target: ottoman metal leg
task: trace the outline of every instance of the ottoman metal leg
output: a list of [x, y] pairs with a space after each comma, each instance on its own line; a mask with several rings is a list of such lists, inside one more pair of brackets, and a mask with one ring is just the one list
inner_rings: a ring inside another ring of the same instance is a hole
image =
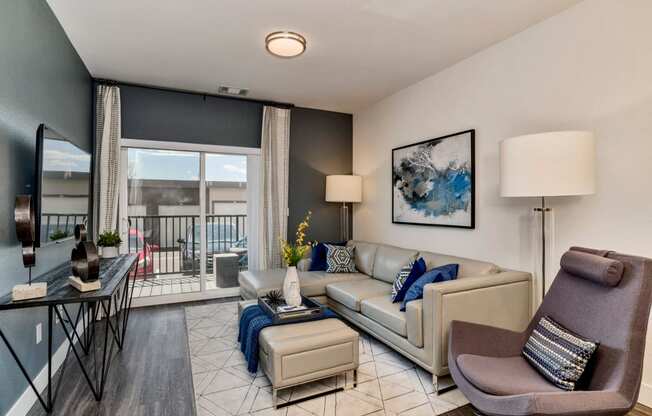
[[359, 370], [355, 369], [353, 371], [353, 387], [356, 388], [358, 383], [358, 371]]
[[274, 409], [277, 409], [278, 401], [278, 391], [276, 388], [272, 388], [272, 397], [273, 405]]

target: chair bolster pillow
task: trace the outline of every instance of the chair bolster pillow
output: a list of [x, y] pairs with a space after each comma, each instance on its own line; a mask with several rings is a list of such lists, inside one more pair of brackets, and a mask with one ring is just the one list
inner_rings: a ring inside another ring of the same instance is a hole
[[624, 270], [624, 266], [622, 262], [586, 252], [574, 250], [569, 250], [561, 257], [561, 268], [566, 272], [575, 276], [583, 278], [605, 286], [609, 286], [613, 287], [618, 285], [622, 278]]

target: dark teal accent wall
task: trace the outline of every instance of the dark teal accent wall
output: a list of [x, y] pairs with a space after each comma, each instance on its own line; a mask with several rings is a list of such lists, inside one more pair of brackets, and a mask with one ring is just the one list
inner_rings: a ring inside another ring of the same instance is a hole
[[[8, 293], [15, 284], [26, 281], [27, 273], [22, 264], [20, 246], [15, 236], [13, 216], [15, 194], [30, 193], [34, 172], [35, 133], [39, 123], [46, 123], [87, 151], [92, 151], [91, 121], [92, 81], [89, 73], [69, 41], [58, 21], [44, 0], [2, 0], [0, 6], [0, 294]], [[46, 364], [47, 333], [47, 311], [43, 309], [28, 309], [15, 312], [0, 312], [0, 327], [12, 342], [31, 374], [36, 375]], [[0, 415], [5, 414], [28, 386], [4, 345], [0, 342]], [[38, 250], [34, 274], [38, 275], [60, 264], [70, 256], [71, 244], [59, 244]], [[44, 339], [39, 345], [35, 345], [35, 325], [42, 321]], [[55, 334], [55, 346], [59, 345], [64, 335], [59, 327]]]
[[308, 210], [312, 211], [313, 215], [307, 238], [312, 241], [337, 241], [339, 237], [340, 204], [325, 202], [325, 183], [327, 175], [338, 174], [352, 174], [352, 115], [348, 114], [303, 108], [293, 108], [291, 115], [290, 142], [288, 239], [294, 239], [297, 225], [302, 221]]

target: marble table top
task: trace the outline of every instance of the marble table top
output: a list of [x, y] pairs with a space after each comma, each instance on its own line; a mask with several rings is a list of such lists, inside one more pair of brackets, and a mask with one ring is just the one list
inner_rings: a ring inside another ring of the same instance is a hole
[[100, 267], [99, 276], [102, 286], [99, 290], [87, 292], [78, 292], [68, 281], [68, 277], [72, 275], [71, 270], [71, 263], [67, 262], [32, 280], [32, 283], [48, 282], [47, 296], [40, 298], [18, 301], [13, 302], [11, 292], [0, 298], [0, 310], [17, 309], [44, 306], [56, 304], [77, 303], [105, 300], [109, 299], [128, 275], [138, 256], [134, 254], [126, 254], [110, 259], [100, 259]]

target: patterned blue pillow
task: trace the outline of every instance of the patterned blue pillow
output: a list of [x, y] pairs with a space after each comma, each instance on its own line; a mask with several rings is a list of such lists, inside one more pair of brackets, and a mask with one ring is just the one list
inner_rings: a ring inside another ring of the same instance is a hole
[[334, 245], [339, 246], [345, 246], [347, 242], [343, 241], [344, 242], [333, 242], [319, 243], [312, 247], [311, 254], [311, 258], [310, 271], [323, 271], [327, 270], [327, 251], [326, 244]]
[[402, 301], [409, 288], [426, 270], [426, 264], [422, 257], [417, 260], [411, 260], [408, 265], [403, 267], [398, 273], [394, 281], [392, 288], [392, 302], [394, 303]]
[[577, 382], [583, 374], [590, 359], [598, 347], [599, 343], [585, 338], [571, 332], [550, 318], [546, 316], [541, 318], [531, 334], [522, 352], [526, 360], [544, 377], [561, 389], [571, 391], [575, 389]]
[[329, 245], [331, 244], [325, 244], [327, 251], [327, 266], [326, 273], [352, 273], [356, 272], [354, 260], [354, 248], [352, 247]]
[[423, 291], [426, 284], [435, 283], [457, 279], [459, 264], [447, 264], [449, 265], [440, 266], [430, 270], [425, 273], [414, 282], [409, 288], [402, 302], [400, 309], [401, 311], [405, 311], [407, 302], [423, 298]]

